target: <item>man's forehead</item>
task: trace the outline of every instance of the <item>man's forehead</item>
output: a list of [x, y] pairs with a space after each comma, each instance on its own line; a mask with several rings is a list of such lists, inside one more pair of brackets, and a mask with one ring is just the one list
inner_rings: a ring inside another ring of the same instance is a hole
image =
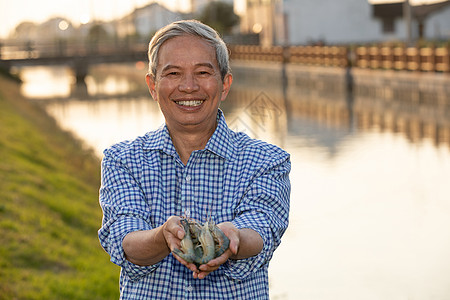
[[206, 39], [202, 37], [194, 35], [188, 34], [183, 34], [181, 35], [175, 36], [167, 39], [161, 44], [160, 48], [165, 48], [168, 44], [179, 43], [182, 45], [185, 45], [190, 43], [197, 44], [203, 44], [203, 45], [208, 47], [212, 50], [214, 50], [214, 48], [213, 44]]
[[159, 50], [159, 55], [157, 67], [166, 69], [169, 67], [180, 67], [186, 63], [192, 66], [205, 67], [210, 67], [214, 68], [219, 66], [217, 61], [215, 48], [208, 42], [206, 40], [199, 37], [188, 35], [182, 35], [169, 39], [162, 44]]

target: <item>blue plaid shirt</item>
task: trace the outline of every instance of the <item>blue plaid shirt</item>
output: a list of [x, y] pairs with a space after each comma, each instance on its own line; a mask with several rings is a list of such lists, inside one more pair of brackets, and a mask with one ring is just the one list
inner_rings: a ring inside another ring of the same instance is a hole
[[[193, 151], [186, 166], [182, 163], [173, 145], [166, 126], [129, 142], [123, 142], [115, 145], [105, 151], [102, 163], [102, 184], [100, 190], [100, 202], [104, 215], [99, 237], [101, 244], [111, 257], [111, 261], [121, 267], [120, 282], [121, 299], [268, 299], [268, 264], [288, 225], [290, 187], [289, 174], [291, 165], [289, 154], [277, 147], [248, 137], [243, 133], [232, 132], [227, 126], [223, 114], [219, 109], [217, 127], [204, 150]], [[149, 266], [138, 266], [125, 259], [122, 240], [130, 232], [150, 229], [160, 226], [172, 215], [183, 216], [187, 211], [193, 219], [205, 221], [211, 216], [216, 223], [231, 221], [238, 228], [251, 228], [260, 234], [264, 242], [263, 250], [256, 256], [240, 260], [230, 260], [202, 280], [194, 279], [191, 271], [181, 264], [170, 254], [157, 264]]]

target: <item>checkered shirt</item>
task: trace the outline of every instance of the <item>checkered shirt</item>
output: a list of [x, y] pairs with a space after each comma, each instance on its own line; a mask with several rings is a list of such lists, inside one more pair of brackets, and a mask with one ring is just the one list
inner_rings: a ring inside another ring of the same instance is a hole
[[[223, 113], [219, 110], [217, 128], [204, 149], [193, 151], [186, 166], [182, 163], [173, 145], [166, 125], [135, 140], [117, 144], [106, 150], [102, 162], [102, 182], [100, 190], [100, 202], [103, 212], [102, 226], [99, 231], [100, 244], [110, 256], [112, 262], [121, 267], [120, 282], [120, 299], [268, 299], [268, 264], [288, 225], [290, 187], [289, 174], [291, 165], [289, 154], [276, 146], [250, 138], [243, 133], [235, 133], [227, 127]], [[161, 225], [172, 215], [186, 215], [197, 220], [206, 221], [210, 215], [215, 223], [230, 221], [238, 228], [251, 228], [260, 234], [264, 242], [263, 250], [256, 256], [240, 260], [229, 260], [218, 269], [201, 280], [192, 278], [192, 272], [180, 263], [170, 254], [157, 264], [149, 266], [138, 266], [125, 259], [122, 241], [129, 232], [154, 229]]]

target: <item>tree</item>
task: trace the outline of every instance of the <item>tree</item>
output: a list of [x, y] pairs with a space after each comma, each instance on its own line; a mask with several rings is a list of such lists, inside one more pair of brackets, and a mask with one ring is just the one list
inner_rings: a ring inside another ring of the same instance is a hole
[[91, 28], [89, 29], [88, 38], [90, 42], [94, 42], [98, 43], [98, 42], [107, 40], [109, 36], [107, 31], [102, 24], [93, 24]]
[[212, 1], [204, 8], [198, 18], [202, 22], [212, 27], [222, 34], [229, 34], [234, 26], [239, 23], [239, 16], [234, 13], [233, 5], [220, 1]]

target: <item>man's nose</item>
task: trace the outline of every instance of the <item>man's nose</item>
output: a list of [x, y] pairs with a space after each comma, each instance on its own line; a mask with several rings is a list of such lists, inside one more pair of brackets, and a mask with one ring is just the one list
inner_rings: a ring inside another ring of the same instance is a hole
[[194, 74], [185, 74], [182, 78], [180, 83], [179, 86], [179, 90], [185, 92], [190, 93], [198, 90], [199, 88], [199, 86]]

